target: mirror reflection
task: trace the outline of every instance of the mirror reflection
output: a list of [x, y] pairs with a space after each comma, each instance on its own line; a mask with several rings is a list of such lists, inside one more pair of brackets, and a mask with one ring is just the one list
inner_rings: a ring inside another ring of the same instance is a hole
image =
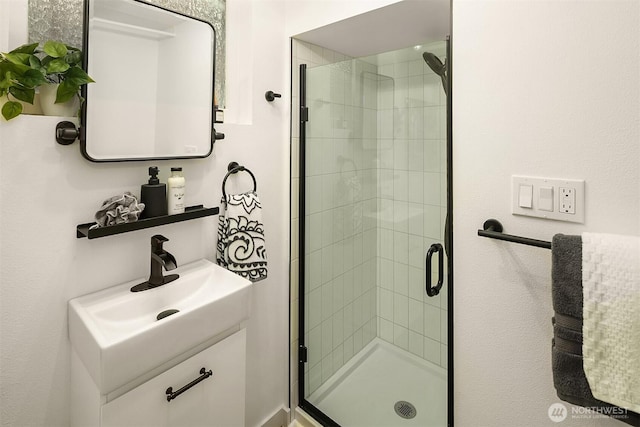
[[95, 161], [108, 161], [177, 158], [206, 157], [212, 151], [213, 105], [213, 81], [215, 61], [215, 35], [213, 27], [208, 23], [135, 0], [86, 0], [85, 50], [86, 68], [96, 82], [86, 88], [86, 100], [83, 112], [81, 143], [82, 152], [89, 159]]

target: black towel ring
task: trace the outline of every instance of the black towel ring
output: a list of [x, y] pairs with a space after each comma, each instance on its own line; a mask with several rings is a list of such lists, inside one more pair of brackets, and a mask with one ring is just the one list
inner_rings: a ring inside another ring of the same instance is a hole
[[236, 173], [242, 171], [249, 173], [252, 178], [254, 186], [253, 192], [257, 192], [257, 183], [254, 174], [248, 169], [241, 165], [236, 162], [230, 162], [228, 166], [228, 171], [224, 178], [222, 183], [222, 187], [223, 199], [226, 200], [226, 193], [225, 189], [227, 178], [231, 175]]

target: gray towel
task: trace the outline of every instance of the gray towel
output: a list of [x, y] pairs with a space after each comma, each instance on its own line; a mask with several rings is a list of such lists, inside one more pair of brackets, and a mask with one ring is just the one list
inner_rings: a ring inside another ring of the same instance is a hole
[[90, 227], [92, 229], [137, 221], [145, 206], [143, 203], [139, 203], [136, 197], [131, 192], [126, 192], [122, 194], [114, 196], [102, 202], [102, 205], [95, 215], [96, 224]]
[[[552, 320], [554, 327], [554, 338], [552, 342], [552, 368], [554, 384], [559, 398], [569, 403], [598, 410], [605, 414], [613, 413], [615, 418], [632, 426], [640, 427], [640, 414], [630, 411], [625, 411], [613, 405], [594, 398], [586, 378], [583, 366], [582, 351], [582, 319], [583, 301], [582, 278], [582, 240], [580, 236], [573, 236], [558, 234], [552, 238], [552, 293], [553, 307], [556, 315]], [[617, 412], [610, 412], [613, 408]]]
[[582, 319], [582, 313], [583, 307], [582, 302], [583, 298], [582, 293], [582, 241], [580, 236], [573, 236], [560, 234], [556, 234], [552, 240], [552, 291], [553, 307], [555, 312], [573, 317], [577, 319]]

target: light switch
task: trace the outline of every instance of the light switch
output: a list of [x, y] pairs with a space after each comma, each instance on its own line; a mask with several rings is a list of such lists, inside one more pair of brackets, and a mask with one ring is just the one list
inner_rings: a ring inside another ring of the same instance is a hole
[[519, 206], [523, 208], [532, 208], [533, 185], [519, 185]]
[[539, 210], [549, 211], [553, 211], [553, 187], [540, 187], [539, 192], [538, 206]]

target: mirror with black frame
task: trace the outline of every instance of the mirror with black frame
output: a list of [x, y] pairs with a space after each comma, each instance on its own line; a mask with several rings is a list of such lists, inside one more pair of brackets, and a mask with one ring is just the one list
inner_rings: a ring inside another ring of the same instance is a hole
[[85, 27], [84, 34], [85, 68], [96, 82], [85, 87], [80, 138], [81, 151], [86, 158], [95, 162], [181, 158], [199, 158], [209, 156], [213, 150], [215, 42], [215, 31], [210, 23], [137, 0], [85, 0]]

